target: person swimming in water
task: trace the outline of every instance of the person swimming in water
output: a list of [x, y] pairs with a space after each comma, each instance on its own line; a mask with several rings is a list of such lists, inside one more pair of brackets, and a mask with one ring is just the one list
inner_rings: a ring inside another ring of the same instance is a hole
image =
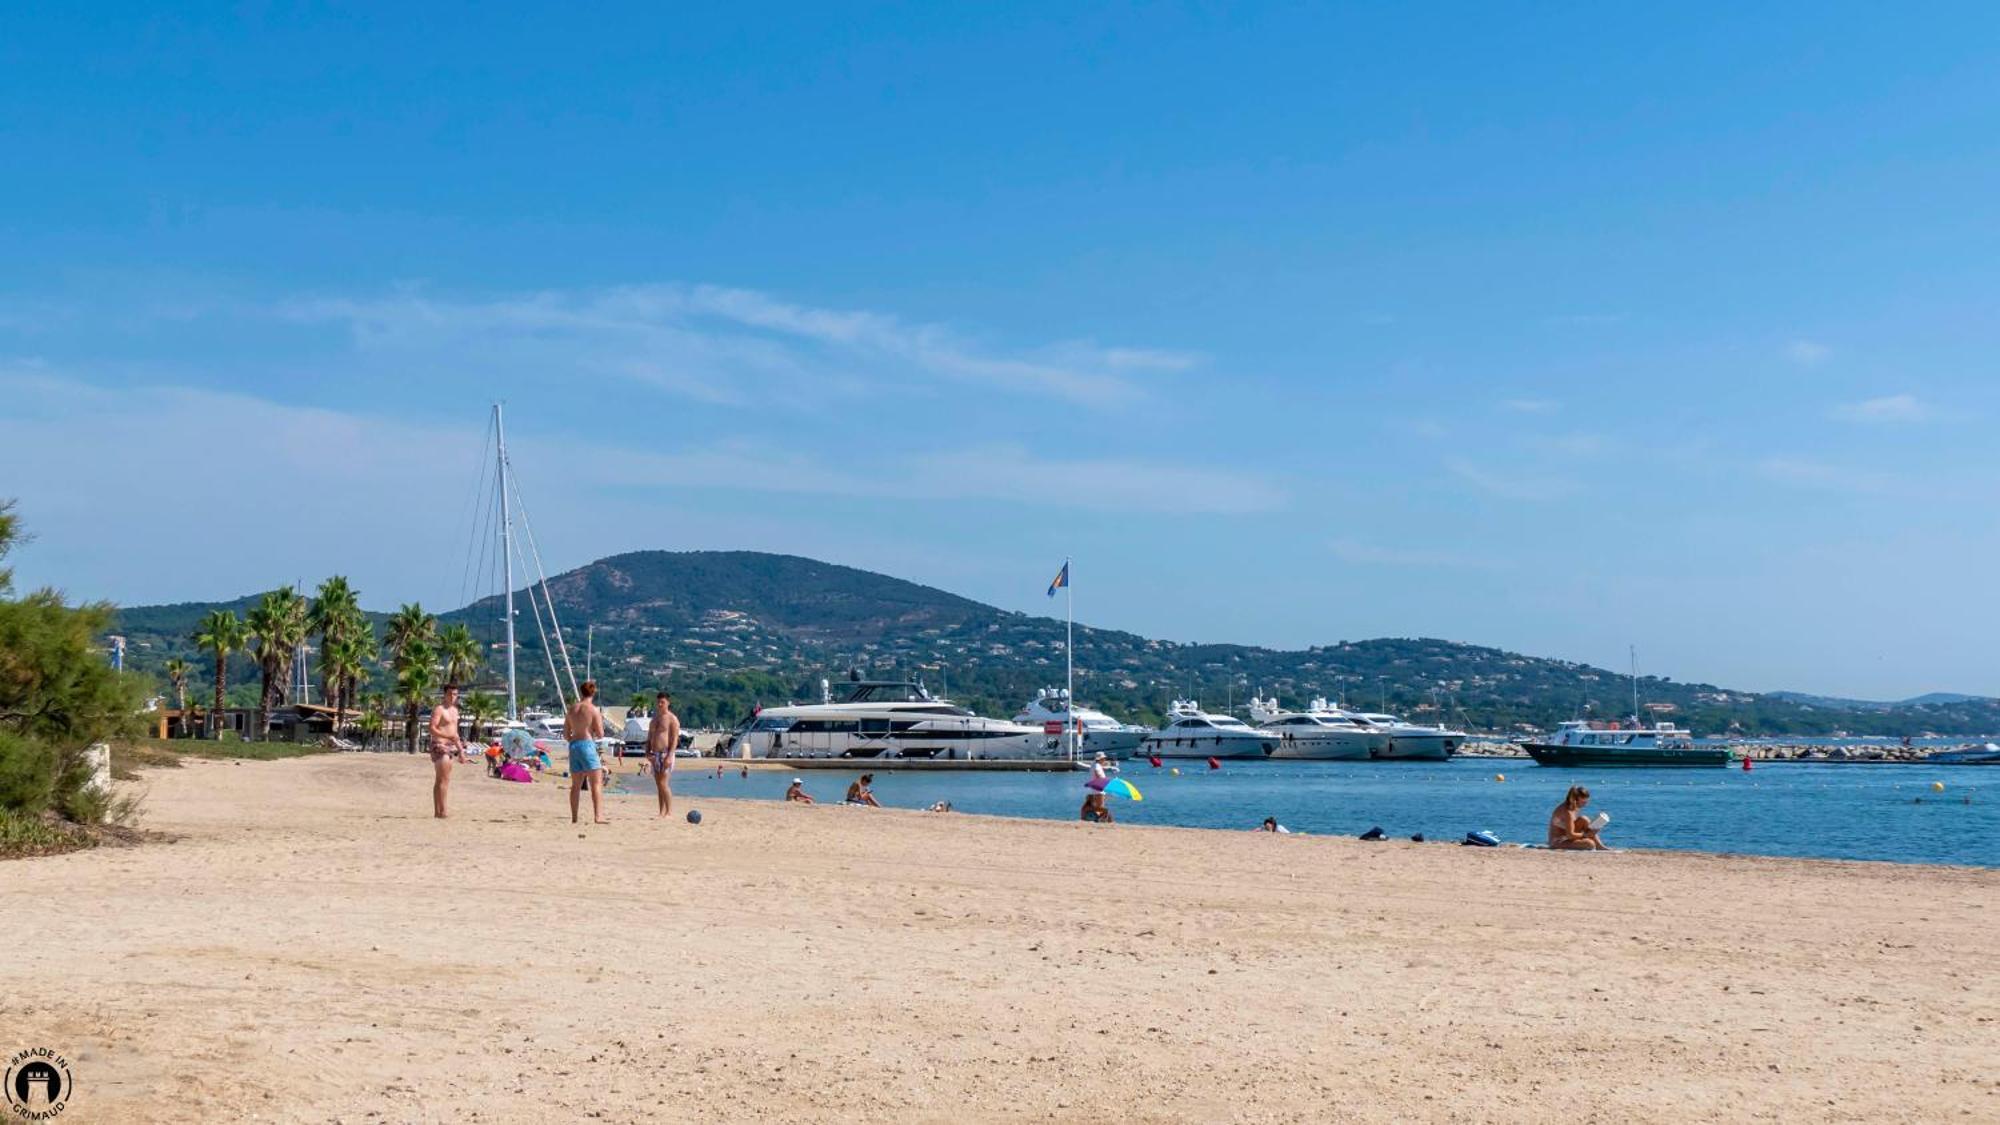
[[1548, 825], [1548, 847], [1560, 850], [1608, 850], [1599, 837], [1599, 831], [1581, 811], [1590, 799], [1589, 791], [1581, 786], [1571, 786], [1563, 801], [1552, 813]]

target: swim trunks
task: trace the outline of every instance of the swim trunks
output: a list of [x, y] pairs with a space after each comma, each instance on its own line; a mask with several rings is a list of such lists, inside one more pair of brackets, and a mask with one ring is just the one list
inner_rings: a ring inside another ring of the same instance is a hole
[[650, 769], [657, 774], [663, 773], [670, 776], [674, 771], [674, 760], [672, 752], [663, 753], [648, 751], [646, 756]]
[[602, 763], [595, 740], [583, 739], [569, 742], [569, 768], [572, 773], [587, 772], [602, 769]]

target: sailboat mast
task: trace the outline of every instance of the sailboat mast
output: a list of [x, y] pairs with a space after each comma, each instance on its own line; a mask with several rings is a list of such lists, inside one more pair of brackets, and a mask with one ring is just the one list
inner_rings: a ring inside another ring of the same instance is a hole
[[505, 447], [502, 405], [496, 402], [493, 408], [496, 437], [501, 525], [501, 552], [504, 562], [505, 639], [507, 683], [506, 716], [510, 723], [518, 720], [514, 597], [513, 586], [511, 512], [509, 504], [508, 465]]

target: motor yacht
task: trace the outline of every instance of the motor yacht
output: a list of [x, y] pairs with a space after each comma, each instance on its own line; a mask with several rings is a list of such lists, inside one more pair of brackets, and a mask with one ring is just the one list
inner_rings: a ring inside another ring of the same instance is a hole
[[1253, 698], [1249, 706], [1250, 719], [1260, 728], [1276, 733], [1279, 737], [1278, 747], [1269, 755], [1274, 759], [1332, 760], [1365, 760], [1382, 755], [1391, 744], [1388, 732], [1364, 725], [1332, 706], [1323, 698], [1315, 698], [1304, 711], [1284, 710], [1275, 698], [1265, 699], [1260, 696]]
[[1065, 688], [1042, 689], [1013, 719], [1015, 723], [1040, 727], [1045, 733], [1060, 737], [1067, 721], [1073, 719], [1079, 726], [1079, 757], [1091, 757], [1100, 752], [1115, 760], [1128, 759], [1150, 731], [1145, 727], [1120, 722], [1104, 712], [1081, 705], [1073, 705]]
[[1139, 753], [1166, 758], [1264, 759], [1275, 751], [1281, 739], [1272, 731], [1255, 728], [1234, 717], [1203, 712], [1195, 700], [1175, 700], [1169, 709], [1167, 726], [1142, 738]]
[[1059, 734], [1048, 733], [1042, 727], [986, 717], [931, 695], [919, 682], [855, 680], [847, 684], [845, 697], [837, 703], [824, 683], [822, 703], [765, 707], [753, 712], [724, 740], [733, 755], [778, 758], [815, 758], [981, 760], [1045, 759], [1067, 756]]
[[1393, 714], [1344, 712], [1348, 717], [1389, 736], [1387, 746], [1371, 754], [1376, 760], [1447, 760], [1466, 742], [1466, 733], [1441, 727], [1410, 723]]

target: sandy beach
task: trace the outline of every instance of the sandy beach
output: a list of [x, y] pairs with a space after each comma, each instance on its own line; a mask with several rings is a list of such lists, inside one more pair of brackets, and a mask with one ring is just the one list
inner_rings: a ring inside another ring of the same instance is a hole
[[1579, 855], [704, 800], [701, 826], [651, 820], [650, 800], [614, 799], [611, 826], [572, 828], [556, 785], [510, 786], [461, 769], [451, 822], [428, 817], [428, 763], [399, 755], [344, 755], [265, 763], [202, 762], [143, 774], [148, 826], [178, 841], [0, 864], [0, 917], [7, 919], [0, 1002], [8, 1050], [45, 1044], [68, 1058], [78, 1089], [63, 1120], [358, 1122], [737, 1120], [1505, 1121], [1992, 1120], [2000, 1117], [2000, 981], [1989, 960], [2000, 923], [2000, 874], [1988, 871], [1687, 855]]

